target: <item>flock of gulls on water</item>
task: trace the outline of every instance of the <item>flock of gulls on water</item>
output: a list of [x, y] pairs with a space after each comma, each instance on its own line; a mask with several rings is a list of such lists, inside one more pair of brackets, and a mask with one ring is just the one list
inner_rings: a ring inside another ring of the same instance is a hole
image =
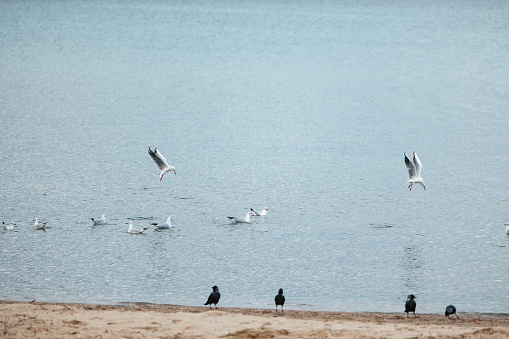
[[[408, 187], [411, 192], [413, 184], [419, 184], [426, 190], [423, 179], [420, 174], [422, 166], [417, 154], [413, 151], [413, 160], [412, 162], [405, 151], [404, 160], [409, 174]], [[166, 173], [173, 171], [176, 176], [176, 170], [174, 166], [169, 165], [163, 155], [156, 148], [152, 151], [149, 146], [148, 153], [160, 169], [160, 182]], [[257, 211], [251, 208], [246, 214], [245, 218], [227, 217], [234, 223], [250, 223], [252, 216], [266, 216], [268, 211], [268, 207], [264, 207], [262, 211]], [[204, 305], [209, 305], [211, 309], [213, 303], [216, 308], [221, 296], [218, 286], [212, 286], [212, 292]], [[416, 318], [415, 312], [416, 308], [416, 298], [413, 294], [409, 294], [405, 306], [405, 310], [406, 314], [413, 313]], [[285, 298], [283, 294], [283, 289], [281, 288], [275, 298], [276, 311], [281, 305], [281, 312], [284, 312], [283, 307], [285, 302]], [[148, 229], [148, 227], [138, 228], [134, 227], [132, 221], [129, 221], [125, 224], [128, 225], [128, 233], [133, 234], [141, 234]], [[150, 224], [158, 229], [167, 229], [171, 228], [171, 216], [168, 217], [165, 223], [152, 223]], [[449, 317], [449, 315], [454, 315], [458, 318], [455, 306], [449, 304], [445, 311], [445, 317]], [[106, 215], [104, 214], [98, 219], [90, 218], [95, 226], [106, 224]], [[36, 217], [33, 221], [35, 230], [45, 230], [46, 222], [40, 224]], [[2, 222], [4, 230], [12, 231], [16, 225], [13, 221], [8, 225]], [[509, 234], [509, 221], [504, 224], [506, 228], [506, 234]]]

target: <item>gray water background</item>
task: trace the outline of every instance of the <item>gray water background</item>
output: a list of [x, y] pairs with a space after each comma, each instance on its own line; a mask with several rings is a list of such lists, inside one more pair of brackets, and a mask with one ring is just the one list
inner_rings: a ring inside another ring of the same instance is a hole
[[[416, 294], [419, 313], [440, 313], [452, 302], [460, 311], [509, 313], [509, 239], [502, 224], [509, 219], [509, 137], [509, 3], [504, 1], [130, 1], [0, 1], [0, 219], [17, 223], [15, 231], [0, 231], [0, 299], [116, 304], [126, 302], [202, 305], [215, 284], [223, 294], [219, 306], [272, 308], [276, 290], [284, 287], [288, 309], [402, 312], [406, 294]], [[418, 186], [409, 192], [403, 152], [420, 154], [427, 191]], [[159, 171], [147, 153], [148, 146], [157, 147], [178, 171], [159, 182]], [[148, 230], [144, 236], [128, 235], [126, 222], [131, 219], [137, 227], [165, 221], [171, 214], [174, 228], [166, 231]], [[243, 217], [249, 208], [260, 209], [267, 205], [270, 213], [248, 225], [230, 225], [227, 215]], [[108, 215], [108, 225], [93, 228], [89, 217], [99, 218], [103, 212]], [[32, 218], [49, 222], [47, 231], [34, 231]]]

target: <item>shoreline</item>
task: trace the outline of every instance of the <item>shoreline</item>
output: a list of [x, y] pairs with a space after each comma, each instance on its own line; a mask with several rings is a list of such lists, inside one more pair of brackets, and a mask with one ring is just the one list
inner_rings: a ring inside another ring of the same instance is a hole
[[405, 313], [372, 313], [287, 310], [283, 313], [274, 309], [220, 307], [212, 310], [205, 306], [189, 306], [130, 303], [126, 305], [99, 305], [95, 304], [0, 301], [0, 337], [10, 338], [31, 337], [43, 338], [92, 337], [106, 338], [121, 337], [146, 338], [266, 338], [270, 337], [303, 338], [315, 337], [374, 338], [392, 337], [399, 338], [451, 337], [474, 338], [509, 338], [509, 314], [459, 314], [459, 319], [446, 319], [444, 315], [432, 314], [418, 314], [415, 319], [412, 314], [407, 318]]

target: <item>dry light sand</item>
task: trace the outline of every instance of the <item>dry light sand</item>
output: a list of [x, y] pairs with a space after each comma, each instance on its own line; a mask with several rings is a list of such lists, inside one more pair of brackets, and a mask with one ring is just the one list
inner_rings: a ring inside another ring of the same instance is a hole
[[260, 309], [222, 308], [211, 310], [206, 307], [191, 307], [167, 305], [149, 305], [141, 304], [122, 306], [75, 304], [0, 301], [0, 338], [7, 338], [337, 338], [509, 338], [509, 315], [470, 315], [460, 314], [460, 319], [454, 320], [445, 319], [443, 315], [423, 314], [415, 318], [406, 318], [406, 314], [374, 313], [320, 312], [286, 310], [283, 315], [272, 310]]

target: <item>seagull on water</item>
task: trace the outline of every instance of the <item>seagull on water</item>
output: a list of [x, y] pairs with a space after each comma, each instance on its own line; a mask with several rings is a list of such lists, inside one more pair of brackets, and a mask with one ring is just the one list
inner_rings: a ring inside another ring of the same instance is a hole
[[151, 223], [151, 225], [152, 225], [159, 229], [167, 229], [171, 228], [171, 216], [168, 216], [168, 217], [165, 223], [160, 224], [158, 223]]
[[128, 233], [133, 234], [141, 234], [146, 230], [149, 228], [135, 229], [133, 226], [132, 221], [128, 221], [130, 222], [125, 223], [129, 225], [128, 232]]
[[411, 162], [405, 151], [404, 155], [405, 157], [405, 163], [409, 172], [409, 180], [406, 182], [411, 184], [407, 187], [411, 190], [414, 183], [418, 183], [422, 185], [425, 191], [426, 189], [423, 180], [420, 175], [421, 170], [422, 166], [420, 161], [416, 153], [414, 151], [413, 154], [413, 162]]
[[156, 148], [152, 151], [149, 146], [148, 154], [150, 155], [161, 171], [160, 176], [160, 181], [161, 181], [164, 175], [168, 172], [173, 171], [176, 176], [176, 172], [175, 167], [169, 165], [164, 157]]
[[45, 230], [46, 225], [46, 221], [45, 223], [40, 223], [38, 222], [38, 218], [34, 218], [36, 219], [33, 219], [34, 223], [34, 226], [36, 230]]
[[407, 317], [408, 319], [408, 314], [409, 312], [413, 312], [415, 318], [416, 316], [415, 311], [416, 307], [416, 303], [414, 299], [416, 298], [413, 294], [409, 294], [411, 295], [408, 295], [407, 300], [405, 304], [405, 312], [407, 313]]
[[231, 222], [238, 223], [250, 223], [250, 217], [255, 215], [254, 214], [254, 213], [250, 211], [248, 211], [244, 219], [240, 219], [235, 217], [227, 217], [233, 221]]
[[456, 315], [456, 318], [459, 318], [456, 313], [456, 308], [452, 305], [450, 305], [446, 307], [445, 313], [445, 317], [449, 317], [448, 316], [453, 314]]
[[265, 206], [261, 212], [259, 212], [251, 208], [251, 210], [254, 214], [256, 216], [266, 216], [268, 211], [268, 208], [266, 207]]
[[106, 215], [104, 214], [101, 215], [103, 216], [99, 219], [89, 218], [93, 221], [94, 225], [94, 226], [106, 224]]
[[503, 225], [506, 226], [506, 232], [505, 230], [506, 234], [508, 234], [509, 236], [509, 222], [507, 222]]
[[12, 222], [8, 225], [3, 222], [2, 221], [3, 227], [6, 230], [14, 230], [14, 226], [17, 225], [13, 222]]
[[280, 288], [277, 295], [275, 296], [275, 300], [276, 310], [277, 312], [277, 306], [280, 305], [281, 307], [282, 312], [284, 312], [283, 307], [283, 306], [285, 302], [285, 298], [283, 294], [283, 290], [284, 289]]
[[210, 309], [212, 306], [212, 304], [214, 304], [216, 309], [217, 309], [217, 303], [219, 302], [220, 298], [221, 294], [220, 296], [219, 290], [217, 286], [214, 286], [212, 287], [213, 291], [209, 296], [207, 302], [203, 305], [210, 305]]

